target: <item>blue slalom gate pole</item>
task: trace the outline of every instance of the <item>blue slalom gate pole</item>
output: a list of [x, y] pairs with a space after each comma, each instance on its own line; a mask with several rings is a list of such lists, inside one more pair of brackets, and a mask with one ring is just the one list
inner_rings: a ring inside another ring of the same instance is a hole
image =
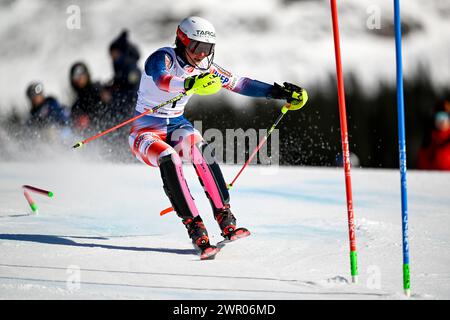
[[394, 19], [395, 33], [396, 55], [396, 69], [397, 91], [397, 102], [398, 124], [399, 152], [399, 165], [400, 169], [401, 191], [402, 224], [403, 261], [403, 286], [405, 294], [409, 297], [410, 295], [410, 278], [409, 255], [408, 222], [407, 189], [407, 178], [406, 147], [405, 128], [403, 78], [402, 56], [401, 31], [400, 0], [394, 0]]

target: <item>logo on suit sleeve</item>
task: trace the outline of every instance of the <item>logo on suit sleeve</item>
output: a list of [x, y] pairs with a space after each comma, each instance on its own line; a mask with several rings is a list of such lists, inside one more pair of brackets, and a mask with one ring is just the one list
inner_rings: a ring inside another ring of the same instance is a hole
[[232, 74], [224, 69], [217, 65], [214, 65], [213, 70], [213, 74], [217, 75], [220, 79], [223, 86], [225, 86], [229, 84], [231, 79], [233, 76]]

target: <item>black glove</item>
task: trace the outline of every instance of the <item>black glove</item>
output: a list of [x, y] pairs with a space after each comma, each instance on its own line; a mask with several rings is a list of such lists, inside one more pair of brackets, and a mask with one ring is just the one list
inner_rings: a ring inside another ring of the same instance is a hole
[[308, 100], [308, 95], [306, 90], [296, 85], [290, 83], [284, 82], [282, 86], [274, 82], [274, 86], [269, 94], [269, 97], [276, 99], [285, 99], [290, 105], [287, 110], [298, 110], [302, 108], [306, 104]]
[[300, 87], [296, 85], [286, 82], [284, 82], [282, 86], [276, 83], [274, 83], [274, 84], [270, 93], [269, 92], [269, 97], [276, 99], [284, 99], [289, 103], [293, 102], [294, 100], [298, 100], [298, 96], [302, 93], [303, 89]]

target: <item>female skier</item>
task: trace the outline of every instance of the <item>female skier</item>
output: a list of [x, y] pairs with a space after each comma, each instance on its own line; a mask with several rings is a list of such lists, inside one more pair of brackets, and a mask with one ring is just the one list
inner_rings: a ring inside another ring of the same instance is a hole
[[[141, 117], [133, 122], [129, 138], [130, 148], [137, 159], [150, 166], [159, 167], [163, 183], [163, 188], [177, 214], [182, 220], [194, 245], [201, 252], [201, 259], [213, 258], [219, 249], [210, 244], [207, 231], [191, 195], [182, 171], [182, 158], [190, 158], [211, 205], [215, 219], [218, 223], [224, 238], [232, 241], [250, 234], [246, 228], [236, 228], [236, 219], [230, 210], [230, 199], [227, 187], [218, 164], [214, 160], [207, 151], [208, 146], [199, 133], [183, 115], [184, 109], [191, 95], [187, 95], [175, 103], [161, 108], [151, 114]], [[203, 18], [192, 16], [182, 20], [176, 31], [175, 48], [165, 47], [158, 49], [147, 58], [141, 78], [136, 107], [136, 116], [184, 92], [191, 92], [201, 95], [215, 94], [221, 87], [246, 96], [285, 99], [292, 104], [289, 110], [297, 110], [304, 106], [307, 101], [307, 94], [305, 90], [295, 85], [284, 82], [283, 87], [277, 84], [271, 85], [244, 77], [236, 76], [214, 63], [214, 53], [216, 38], [215, 30], [212, 24]]]

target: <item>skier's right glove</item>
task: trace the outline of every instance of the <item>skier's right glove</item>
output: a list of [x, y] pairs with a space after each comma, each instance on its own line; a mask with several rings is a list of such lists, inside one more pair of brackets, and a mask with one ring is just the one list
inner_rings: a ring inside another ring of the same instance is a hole
[[297, 110], [301, 108], [307, 103], [308, 97], [306, 90], [296, 85], [284, 81], [283, 86], [275, 83], [269, 95], [271, 98], [278, 99], [285, 99], [290, 105], [289, 110]]
[[192, 94], [194, 93], [200, 95], [208, 95], [216, 93], [222, 88], [222, 85], [220, 79], [217, 75], [208, 73], [202, 73], [202, 74], [186, 78], [184, 82], [184, 86], [186, 94]]

